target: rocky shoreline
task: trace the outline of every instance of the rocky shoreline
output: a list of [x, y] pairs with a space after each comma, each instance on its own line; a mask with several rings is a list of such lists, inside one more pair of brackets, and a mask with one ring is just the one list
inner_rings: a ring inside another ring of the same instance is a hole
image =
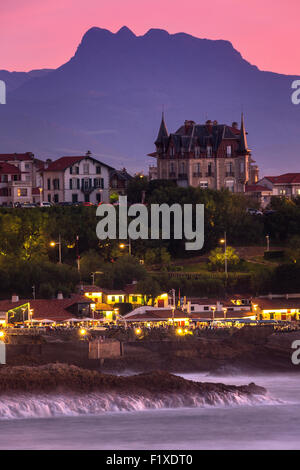
[[241, 396], [265, 395], [266, 389], [253, 383], [247, 385], [237, 386], [218, 383], [194, 382], [164, 371], [156, 371], [129, 376], [118, 376], [110, 374], [104, 374], [94, 370], [83, 369], [76, 366], [64, 364], [50, 364], [45, 366], [29, 367], [25, 366], [7, 367], [0, 368], [0, 394], [15, 393], [61, 393], [70, 391], [82, 393], [95, 392], [126, 394], [130, 394], [153, 397], [157, 394], [191, 394], [209, 399], [211, 395], [218, 394], [224, 396], [234, 394]]

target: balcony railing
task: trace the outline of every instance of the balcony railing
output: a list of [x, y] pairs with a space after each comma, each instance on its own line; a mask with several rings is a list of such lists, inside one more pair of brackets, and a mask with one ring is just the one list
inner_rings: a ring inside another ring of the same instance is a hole
[[207, 177], [214, 177], [214, 173], [212, 172], [206, 172], [205, 175]]
[[194, 172], [193, 175], [193, 177], [202, 177], [202, 172]]
[[30, 187], [32, 186], [32, 182], [30, 181], [18, 181], [12, 180], [14, 181], [10, 181], [6, 184], [8, 184], [8, 186], [12, 186], [25, 187]]

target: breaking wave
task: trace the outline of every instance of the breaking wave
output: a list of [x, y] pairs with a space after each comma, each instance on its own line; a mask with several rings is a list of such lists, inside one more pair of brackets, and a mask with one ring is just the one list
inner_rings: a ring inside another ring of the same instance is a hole
[[165, 395], [161, 394], [154, 397], [146, 397], [130, 395], [105, 394], [101, 393], [75, 394], [73, 393], [69, 395], [63, 394], [18, 394], [11, 396], [1, 396], [0, 403], [0, 420], [24, 419], [43, 418], [90, 415], [99, 415], [106, 412], [128, 412], [152, 409], [189, 408], [200, 407], [212, 407], [267, 405], [272, 405], [282, 403], [281, 401], [273, 399], [265, 395], [246, 395], [238, 393], [229, 392], [225, 394], [210, 392], [204, 397], [191, 394], [177, 394]]

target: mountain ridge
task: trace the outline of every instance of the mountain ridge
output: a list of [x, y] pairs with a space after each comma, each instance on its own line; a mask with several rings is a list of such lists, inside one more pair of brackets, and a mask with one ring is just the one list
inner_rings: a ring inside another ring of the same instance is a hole
[[[208, 118], [229, 124], [239, 120], [242, 109], [245, 114], [250, 146], [253, 150], [253, 156], [259, 166], [269, 174], [283, 172], [287, 170], [296, 171], [300, 129], [299, 108], [291, 103], [291, 82], [298, 77], [262, 71], [242, 57], [230, 42], [225, 40], [202, 39], [183, 33], [170, 34], [166, 31], [153, 28], [141, 36], [137, 36], [125, 26], [115, 33], [93, 26], [84, 34], [73, 56], [65, 63], [53, 70], [39, 71], [23, 80], [18, 86], [9, 86], [7, 105], [0, 107], [0, 152], [13, 152], [30, 148], [40, 159], [89, 150], [113, 166], [124, 166], [131, 170], [145, 168], [148, 162], [146, 155], [154, 149], [154, 141], [159, 128], [161, 112], [164, 107], [169, 131], [173, 132], [188, 118], [202, 123]], [[280, 140], [280, 136], [289, 133], [289, 142]]]

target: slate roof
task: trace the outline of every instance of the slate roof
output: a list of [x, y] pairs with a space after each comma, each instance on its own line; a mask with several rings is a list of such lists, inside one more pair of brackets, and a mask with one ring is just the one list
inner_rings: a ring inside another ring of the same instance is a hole
[[200, 150], [205, 151], [208, 144], [212, 146], [213, 152], [217, 151], [222, 141], [225, 139], [235, 140], [239, 142], [239, 152], [243, 154], [246, 152], [250, 153], [247, 142], [246, 133], [243, 114], [242, 116], [241, 125], [241, 129], [223, 124], [218, 124], [215, 120], [214, 122], [208, 121], [204, 124], [197, 124], [190, 120], [191, 125], [187, 126], [184, 124], [174, 133], [168, 133], [163, 116], [155, 144], [167, 149], [170, 143], [172, 142], [177, 153], [179, 153], [182, 148], [186, 150], [194, 151], [196, 146], [200, 147]]

